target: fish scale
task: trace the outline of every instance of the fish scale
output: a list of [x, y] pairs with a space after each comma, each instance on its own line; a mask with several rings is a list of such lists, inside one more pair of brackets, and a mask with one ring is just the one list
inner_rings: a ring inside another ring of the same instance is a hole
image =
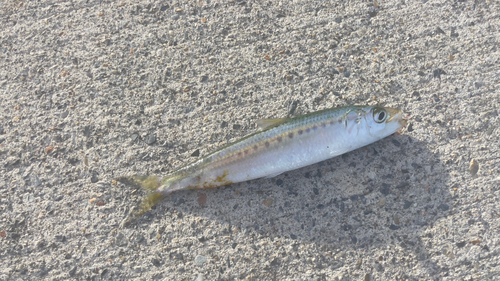
[[146, 212], [168, 194], [176, 190], [189, 189], [205, 189], [265, 177], [271, 177], [334, 157], [374, 142], [399, 130], [407, 123], [401, 110], [394, 108], [374, 106], [349, 106], [328, 109], [311, 113], [291, 119], [269, 119], [265, 120], [267, 127], [236, 142], [224, 146], [197, 161], [183, 167], [166, 176], [136, 176], [119, 178], [118, 181], [152, 191], [143, 202], [134, 217], [136, 217]]

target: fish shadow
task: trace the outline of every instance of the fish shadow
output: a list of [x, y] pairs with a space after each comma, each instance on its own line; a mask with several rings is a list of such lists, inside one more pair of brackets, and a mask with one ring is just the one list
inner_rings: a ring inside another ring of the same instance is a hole
[[[163, 223], [172, 219], [164, 217], [166, 212], [175, 213], [179, 219], [187, 214], [209, 221], [215, 220], [224, 227], [219, 234], [230, 236], [238, 232], [254, 233], [275, 239], [286, 238], [309, 244], [313, 244], [334, 255], [340, 255], [346, 251], [383, 252], [380, 256], [372, 257], [372, 261], [367, 266], [383, 272], [385, 263], [404, 263], [404, 256], [392, 255], [383, 249], [399, 249], [413, 254], [430, 275], [440, 269], [430, 258], [432, 239], [436, 221], [446, 216], [452, 209], [451, 183], [449, 177], [449, 172], [441, 161], [439, 153], [431, 151], [428, 144], [406, 135], [395, 135], [365, 147], [323, 162], [286, 173], [270, 179], [260, 179], [209, 190], [190, 190], [173, 193], [140, 220], [139, 224], [152, 221]], [[201, 243], [215, 238], [196, 226], [192, 233]], [[320, 259], [317, 263], [322, 267], [338, 268], [345, 264], [342, 260], [332, 262]]]

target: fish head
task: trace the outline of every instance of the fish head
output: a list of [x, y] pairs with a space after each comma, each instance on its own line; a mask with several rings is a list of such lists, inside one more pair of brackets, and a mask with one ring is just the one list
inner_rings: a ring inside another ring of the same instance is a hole
[[398, 131], [406, 125], [406, 118], [403, 113], [401, 109], [386, 107], [375, 106], [373, 107], [365, 108], [364, 110], [366, 113], [364, 117], [367, 129], [366, 131], [369, 136], [374, 139], [380, 139], [390, 135]]

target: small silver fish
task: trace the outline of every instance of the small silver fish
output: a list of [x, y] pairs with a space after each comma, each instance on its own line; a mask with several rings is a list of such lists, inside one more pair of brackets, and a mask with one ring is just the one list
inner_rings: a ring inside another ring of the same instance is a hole
[[318, 111], [294, 118], [286, 119], [265, 119], [258, 122], [262, 130], [245, 137], [238, 141], [227, 145], [194, 162], [179, 169], [166, 176], [137, 176], [117, 178], [120, 182], [152, 191], [144, 200], [134, 216], [136, 218], [148, 211], [165, 196], [174, 191], [185, 189], [206, 189], [259, 178], [268, 178], [276, 176], [284, 172], [296, 169], [322, 161], [345, 153], [372, 143], [396, 132], [405, 126], [406, 119], [400, 109], [376, 106], [347, 106]]

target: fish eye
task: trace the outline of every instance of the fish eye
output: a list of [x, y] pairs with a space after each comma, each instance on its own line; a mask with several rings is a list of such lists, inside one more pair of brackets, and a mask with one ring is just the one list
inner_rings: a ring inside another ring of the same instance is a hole
[[387, 118], [387, 112], [383, 109], [378, 108], [374, 110], [374, 114], [373, 115], [375, 122], [379, 123], [383, 123]]

